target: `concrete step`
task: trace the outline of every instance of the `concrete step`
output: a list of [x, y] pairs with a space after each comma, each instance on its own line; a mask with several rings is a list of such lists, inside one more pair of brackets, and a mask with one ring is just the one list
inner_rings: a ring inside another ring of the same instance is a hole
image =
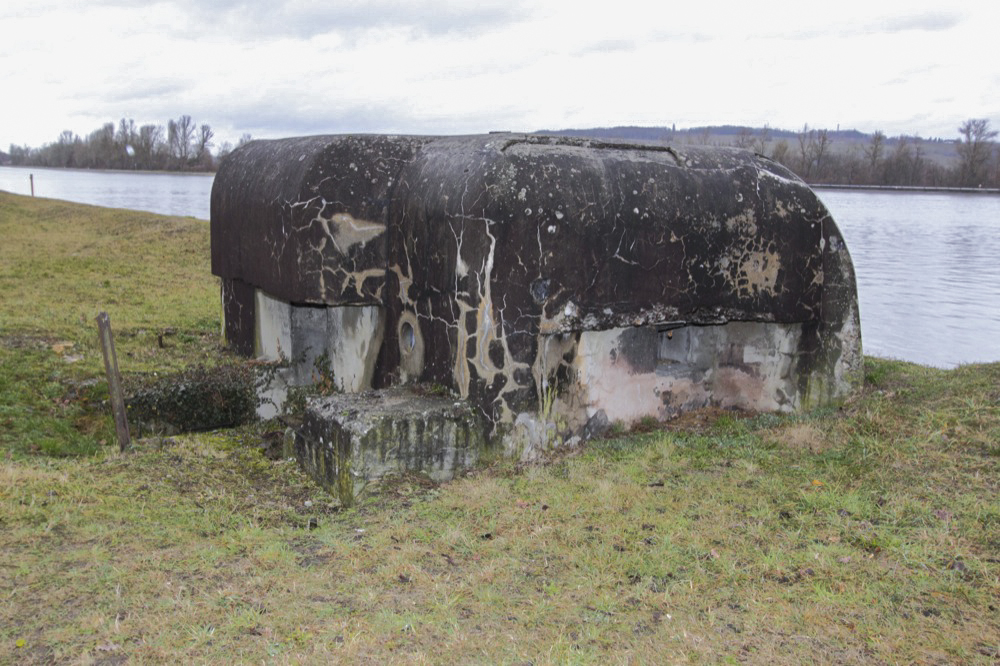
[[412, 472], [423, 474], [435, 481], [450, 480], [459, 472], [477, 464], [487, 445], [484, 424], [469, 404], [449, 396], [439, 396], [410, 387], [338, 394], [314, 399], [308, 403], [302, 423], [295, 435], [295, 454], [302, 468], [346, 506], [350, 506], [367, 485], [387, 475]]

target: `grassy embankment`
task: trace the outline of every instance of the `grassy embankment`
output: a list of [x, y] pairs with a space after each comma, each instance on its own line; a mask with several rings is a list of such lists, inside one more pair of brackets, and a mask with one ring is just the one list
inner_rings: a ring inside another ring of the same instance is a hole
[[110, 417], [93, 409], [105, 388], [84, 383], [103, 374], [93, 318], [103, 308], [113, 317], [123, 373], [160, 371], [219, 360], [216, 285], [208, 270], [207, 222], [0, 195], [0, 663], [250, 662], [289, 663], [995, 663], [1000, 657], [1000, 363], [944, 371], [868, 358], [865, 387], [842, 409], [785, 417], [703, 413], [668, 428], [591, 443], [579, 456], [524, 470], [503, 462], [437, 488], [414, 479], [399, 480], [351, 510], [341, 510], [288, 463], [268, 462], [251, 446], [259, 427], [180, 437], [121, 456], [115, 450]]

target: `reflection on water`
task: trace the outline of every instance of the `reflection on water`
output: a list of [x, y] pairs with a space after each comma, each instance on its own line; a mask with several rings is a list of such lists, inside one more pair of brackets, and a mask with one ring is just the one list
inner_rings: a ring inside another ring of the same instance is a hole
[[[821, 190], [818, 195], [826, 203], [846, 240], [853, 259], [858, 281], [865, 353], [943, 367], [969, 362], [1000, 361], [1000, 197], [992, 195]], [[116, 172], [0, 167], [0, 189], [30, 195], [29, 173], [34, 173], [36, 195], [111, 207], [126, 208], [208, 219], [213, 175]]]
[[29, 175], [34, 175], [35, 196], [85, 203], [107, 207], [149, 211], [168, 215], [189, 216], [208, 221], [210, 196], [214, 174], [194, 174], [34, 168], [0, 167], [0, 190], [27, 195], [31, 194]]
[[945, 368], [968, 362], [1000, 361], [1000, 196], [972, 194], [863, 192], [823, 190], [817, 192], [829, 209], [844, 236], [853, 259], [858, 281], [864, 350], [867, 354], [897, 358]]

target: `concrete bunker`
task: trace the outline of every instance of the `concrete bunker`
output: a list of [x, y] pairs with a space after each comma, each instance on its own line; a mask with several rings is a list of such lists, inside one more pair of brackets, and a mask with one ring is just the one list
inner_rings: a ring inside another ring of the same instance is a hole
[[447, 386], [476, 412], [490, 440], [521, 456], [583, 431], [594, 418], [628, 423], [648, 416], [664, 420], [684, 410], [710, 405], [743, 409], [789, 411], [834, 403], [845, 396], [859, 375], [862, 359], [855, 281], [849, 253], [831, 216], [809, 187], [781, 165], [744, 150], [616, 143], [531, 135], [494, 134], [462, 137], [343, 135], [251, 142], [230, 154], [216, 174], [211, 203], [212, 271], [221, 278], [225, 337], [242, 354], [292, 359], [303, 382], [317, 358], [328, 364], [339, 387], [347, 393], [425, 383]]

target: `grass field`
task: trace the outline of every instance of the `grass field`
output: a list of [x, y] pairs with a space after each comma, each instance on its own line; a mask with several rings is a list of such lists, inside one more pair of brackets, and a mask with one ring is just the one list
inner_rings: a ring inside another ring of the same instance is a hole
[[868, 357], [865, 386], [842, 408], [791, 416], [704, 411], [656, 428], [592, 442], [578, 455], [527, 468], [500, 461], [443, 486], [415, 478], [395, 479], [350, 509], [342, 509], [287, 461], [271, 462], [256, 447], [269, 424], [141, 442], [133, 453], [117, 453], [110, 416], [100, 407], [106, 390], [93, 317], [102, 309], [111, 315], [124, 374], [154, 373], [229, 360], [218, 338], [217, 286], [208, 269], [208, 223], [0, 194], [0, 663], [421, 663], [542, 664], [675, 663], [992, 664], [1000, 660], [1000, 363], [945, 371]]

